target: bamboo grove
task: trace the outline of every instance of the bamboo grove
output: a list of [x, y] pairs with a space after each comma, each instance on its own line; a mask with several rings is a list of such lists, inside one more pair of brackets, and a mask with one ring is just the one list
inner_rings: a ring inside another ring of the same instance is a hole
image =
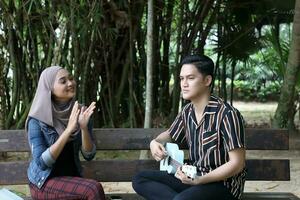
[[[71, 71], [77, 82], [77, 97], [80, 103], [88, 104], [92, 101], [96, 101], [97, 109], [94, 118], [94, 126], [99, 127], [142, 127], [145, 109], [146, 56], [147, 0], [122, 0], [118, 1], [108, 0], [71, 0], [67, 1], [49, 0], [38, 1], [34, 0], [1, 0], [0, 7], [0, 81], [1, 104], [0, 121], [0, 128], [22, 128], [26, 119], [41, 71], [45, 68], [52, 65], [59, 65]], [[249, 9], [234, 3], [239, 1], [227, 1], [205, 0], [201, 1], [175, 0], [159, 0], [154, 2], [154, 32], [152, 37], [154, 46], [153, 62], [153, 94], [154, 98], [153, 107], [154, 112], [153, 121], [156, 126], [163, 126], [176, 116], [180, 105], [180, 90], [178, 80], [179, 64], [183, 56], [193, 53], [204, 53], [209, 36], [214, 46], [214, 51], [208, 53], [217, 55], [217, 70], [219, 85], [215, 86], [221, 95], [226, 98], [226, 91], [224, 83], [226, 76], [226, 68], [232, 68], [231, 72], [234, 76], [234, 67], [237, 61], [245, 60], [253, 50], [258, 48], [258, 37], [254, 34], [256, 29], [265, 18], [265, 14], [253, 16]], [[233, 45], [235, 42], [242, 43], [244, 47]], [[231, 65], [226, 67], [226, 62]], [[213, 38], [219, 38], [215, 42]]]

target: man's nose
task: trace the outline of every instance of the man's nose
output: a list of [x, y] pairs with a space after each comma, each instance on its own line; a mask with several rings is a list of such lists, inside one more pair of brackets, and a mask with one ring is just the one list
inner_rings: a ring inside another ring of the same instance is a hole
[[181, 80], [183, 81], [182, 85], [183, 83], [183, 86], [187, 86], [188, 84], [187, 85], [187, 80], [185, 79]]

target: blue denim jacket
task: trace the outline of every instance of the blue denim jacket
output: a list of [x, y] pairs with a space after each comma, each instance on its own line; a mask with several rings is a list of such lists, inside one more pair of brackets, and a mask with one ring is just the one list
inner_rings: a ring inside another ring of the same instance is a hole
[[[39, 188], [41, 188], [49, 176], [53, 168], [55, 161], [52, 157], [50, 153], [49, 147], [57, 140], [59, 136], [55, 129], [52, 127], [34, 118], [29, 118], [27, 126], [29, 143], [32, 155], [32, 159], [29, 165], [27, 172], [28, 178], [31, 183], [35, 185]], [[82, 169], [80, 164], [79, 155], [80, 150], [85, 160], [89, 160], [93, 159], [96, 153], [96, 147], [95, 144], [91, 152], [87, 152], [81, 149], [81, 134], [79, 133], [76, 137], [73, 143], [74, 145], [74, 158], [77, 169], [81, 175]], [[89, 129], [90, 135], [92, 132], [92, 127], [89, 123]]]

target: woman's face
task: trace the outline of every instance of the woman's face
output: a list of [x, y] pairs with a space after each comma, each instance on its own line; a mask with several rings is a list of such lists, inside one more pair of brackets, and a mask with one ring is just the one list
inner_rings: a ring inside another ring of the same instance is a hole
[[55, 78], [55, 80], [52, 93], [56, 101], [65, 102], [69, 101], [75, 96], [76, 92], [76, 83], [73, 77], [67, 70], [63, 69], [59, 70]]
[[181, 90], [183, 99], [192, 101], [197, 99], [203, 95], [209, 88], [211, 81], [211, 76], [205, 76], [197, 70], [197, 68], [192, 64], [184, 64], [181, 69], [180, 76]]

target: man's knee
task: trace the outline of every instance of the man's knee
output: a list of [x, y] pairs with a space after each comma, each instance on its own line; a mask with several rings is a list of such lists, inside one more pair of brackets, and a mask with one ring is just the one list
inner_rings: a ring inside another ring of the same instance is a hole
[[132, 181], [132, 186], [134, 190], [138, 193], [138, 190], [139, 192], [141, 186], [140, 186], [143, 179], [142, 172], [137, 173], [133, 178]]
[[183, 195], [179, 193], [180, 194], [178, 194], [172, 199], [175, 200], [191, 200], [190, 197], [189, 197], [185, 195]]

